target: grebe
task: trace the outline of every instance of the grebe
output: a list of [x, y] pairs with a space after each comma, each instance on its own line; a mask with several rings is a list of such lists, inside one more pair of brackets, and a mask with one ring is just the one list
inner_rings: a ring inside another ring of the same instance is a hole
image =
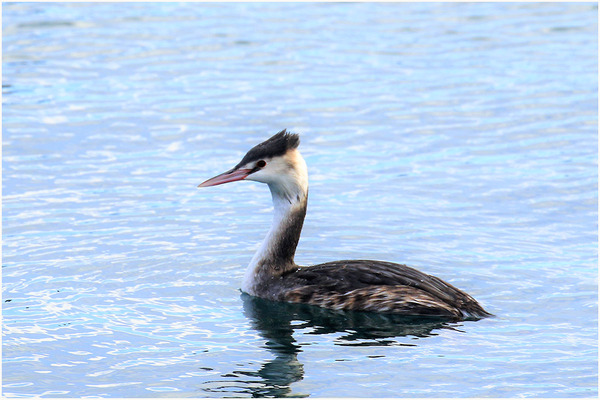
[[306, 303], [332, 309], [376, 312], [409, 315], [444, 317], [455, 319], [477, 319], [490, 316], [471, 296], [438, 278], [401, 264], [367, 260], [346, 260], [330, 262], [307, 267], [297, 265], [293, 260], [307, 210], [308, 178], [306, 163], [298, 151], [299, 135], [288, 133], [285, 129], [252, 148], [235, 167], [202, 183], [197, 187], [208, 187], [241, 180], [251, 180], [268, 184], [274, 207], [274, 216], [271, 228], [246, 270], [241, 290], [251, 295], [275, 301]]

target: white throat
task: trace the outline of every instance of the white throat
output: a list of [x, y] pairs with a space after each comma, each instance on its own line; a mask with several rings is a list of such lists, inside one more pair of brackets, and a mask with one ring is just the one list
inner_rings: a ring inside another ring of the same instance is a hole
[[293, 150], [282, 157], [288, 169], [285, 174], [278, 174], [276, 179], [269, 180], [268, 182], [272, 197], [274, 212], [271, 226], [261, 245], [254, 255], [246, 270], [242, 284], [242, 291], [255, 296], [255, 287], [264, 280], [280, 274], [291, 267], [295, 266], [293, 258], [300, 235], [306, 210], [308, 187], [308, 180], [306, 164], [298, 151]]

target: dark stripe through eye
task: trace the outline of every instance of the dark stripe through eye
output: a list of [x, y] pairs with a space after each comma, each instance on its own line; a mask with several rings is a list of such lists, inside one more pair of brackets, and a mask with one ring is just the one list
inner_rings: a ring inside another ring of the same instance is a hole
[[265, 167], [267, 163], [263, 160], [259, 160], [255, 165], [250, 172], [250, 174], [254, 173], [260, 170], [264, 167]]

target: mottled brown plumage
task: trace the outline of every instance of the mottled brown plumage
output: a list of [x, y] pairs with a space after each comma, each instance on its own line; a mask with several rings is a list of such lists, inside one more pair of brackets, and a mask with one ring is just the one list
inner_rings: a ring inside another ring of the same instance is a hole
[[335, 309], [372, 311], [377, 312], [450, 317], [457, 318], [468, 316], [477, 318], [489, 315], [472, 297], [438, 278], [423, 273], [407, 266], [393, 263], [370, 260], [347, 260], [327, 263], [311, 267], [299, 268], [288, 273], [285, 280], [294, 281], [295, 288], [285, 293], [284, 300], [294, 302], [303, 302]]
[[242, 288], [245, 293], [271, 300], [311, 304], [331, 309], [363, 311], [409, 315], [445, 317], [454, 319], [479, 318], [490, 316], [471, 296], [438, 278], [401, 264], [368, 260], [347, 260], [331, 262], [308, 267], [301, 267], [295, 264], [294, 258], [307, 208], [308, 184], [306, 165], [297, 149], [299, 142], [298, 135], [290, 134], [284, 130], [250, 150], [238, 165], [231, 170], [208, 180], [199, 186], [211, 186], [243, 179], [267, 183], [272, 194], [275, 212], [272, 227], [247, 269]]

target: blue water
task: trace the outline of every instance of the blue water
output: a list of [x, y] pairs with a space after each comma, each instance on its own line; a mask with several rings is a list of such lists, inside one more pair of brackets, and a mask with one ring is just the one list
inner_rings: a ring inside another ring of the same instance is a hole
[[[598, 183], [598, 71], [597, 6], [593, 3], [236, 4], [200, 3], [5, 3], [2, 7], [3, 41], [2, 187], [3, 395], [9, 397], [246, 397], [255, 396], [374, 397], [592, 397], [598, 396]], [[458, 323], [387, 318], [369, 314], [337, 314], [309, 307], [263, 302], [241, 295], [239, 289], [244, 270], [270, 224], [272, 207], [266, 186], [245, 182], [199, 190], [195, 185], [234, 166], [249, 148], [284, 128], [300, 134], [310, 176], [309, 210], [295, 261], [310, 264], [348, 258], [368, 258], [406, 263], [441, 278], [470, 293], [497, 317]]]

